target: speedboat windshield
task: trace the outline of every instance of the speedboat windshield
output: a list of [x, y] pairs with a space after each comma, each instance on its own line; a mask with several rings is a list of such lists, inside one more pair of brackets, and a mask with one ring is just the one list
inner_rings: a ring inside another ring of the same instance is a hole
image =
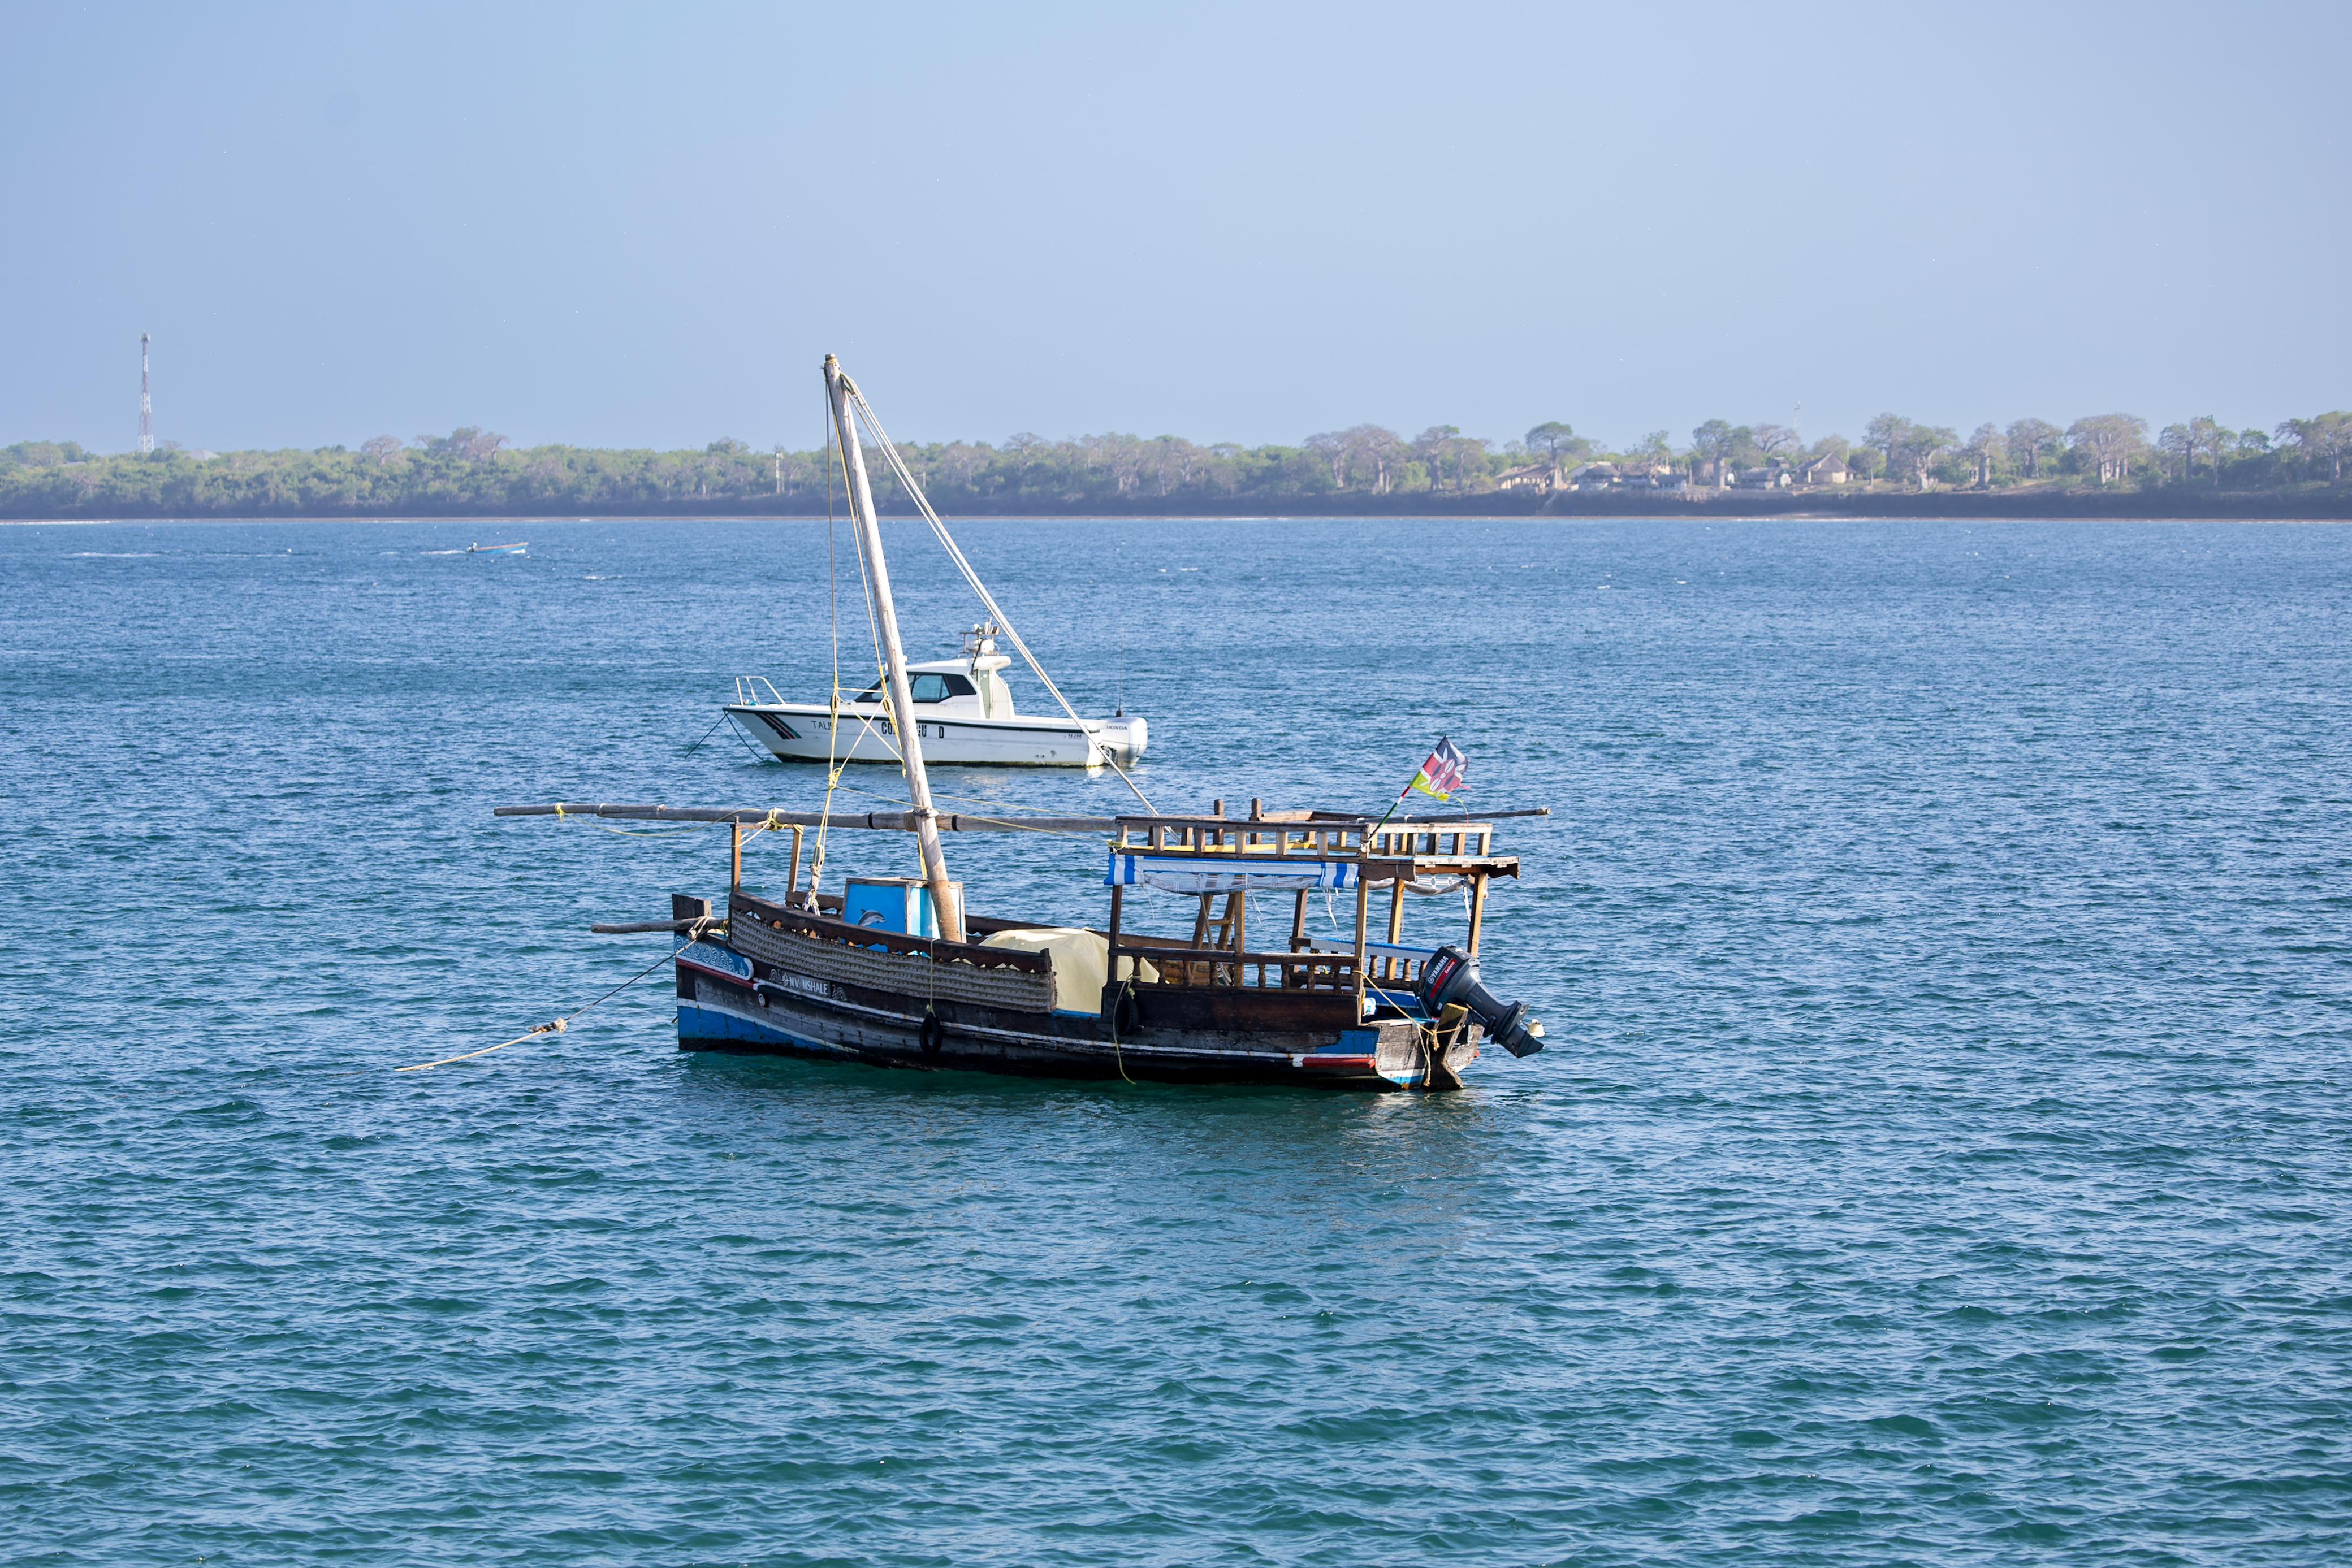
[[[954, 697], [970, 697], [978, 695], [977, 689], [968, 678], [961, 674], [926, 672], [911, 674], [909, 681], [909, 697], [917, 705], [943, 702]], [[884, 700], [883, 686], [878, 683], [851, 699], [856, 704], [879, 706]]]

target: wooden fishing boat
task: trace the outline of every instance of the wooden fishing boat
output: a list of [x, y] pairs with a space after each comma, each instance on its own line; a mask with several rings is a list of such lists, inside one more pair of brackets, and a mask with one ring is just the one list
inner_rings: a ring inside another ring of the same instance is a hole
[[[673, 894], [671, 920], [597, 927], [607, 932], [675, 931], [678, 1042], [681, 1049], [782, 1053], [906, 1067], [1147, 1081], [1450, 1090], [1490, 1036], [1517, 1055], [1541, 1049], [1542, 1028], [1480, 987], [1477, 953], [1489, 887], [1518, 874], [1518, 860], [1493, 852], [1494, 822], [1458, 817], [1390, 820], [1315, 811], [1070, 818], [934, 815], [936, 831], [1103, 834], [1109, 846], [1107, 924], [1086, 929], [971, 914], [941, 924], [938, 909], [961, 910], [961, 889], [890, 878], [850, 878], [842, 894], [801, 890], [802, 837], [812, 829], [920, 832], [914, 812], [841, 814], [567, 802], [499, 808], [499, 815], [729, 824], [733, 871], [723, 909], [697, 895]], [[1404, 942], [1408, 897], [1467, 892], [1466, 942], [1424, 948]], [[793, 872], [781, 895], [764, 896], [740, 884], [741, 844], [747, 832], [791, 831]], [[1190, 933], [1145, 931], [1133, 920], [1138, 888], [1172, 892], [1190, 917]], [[1288, 929], [1272, 943], [1250, 936], [1251, 894], [1288, 893]], [[1351, 937], [1309, 936], [1310, 900], [1319, 892], [1351, 899]], [[1374, 896], [1385, 898], [1385, 933], [1372, 932]]]
[[[929, 786], [921, 725], [907, 726], [902, 760], [911, 810], [858, 814], [571, 802], [498, 808], [498, 814], [727, 825], [730, 841], [730, 887], [723, 912], [698, 895], [673, 894], [669, 920], [595, 926], [600, 932], [673, 932], [680, 1049], [776, 1052], [903, 1067], [1182, 1082], [1280, 1083], [1381, 1090], [1455, 1088], [1486, 1039], [1522, 1056], [1542, 1049], [1542, 1026], [1480, 984], [1478, 952], [1489, 890], [1520, 863], [1494, 851], [1495, 820], [1535, 811], [1418, 818], [1265, 809], [1254, 800], [1246, 815], [1143, 812], [1108, 817], [983, 816], [938, 811]], [[1106, 849], [1107, 921], [1097, 929], [970, 914], [944, 860], [942, 835], [965, 832], [1098, 835]], [[944, 539], [946, 534], [855, 387], [829, 355], [824, 370], [853, 503], [889, 712], [909, 713], [908, 678], [856, 422], [862, 414], [901, 481]], [[914, 833], [922, 878], [851, 877], [830, 894], [800, 884], [803, 836], [816, 829]], [[1464, 941], [1423, 948], [1405, 944], [1406, 899], [1459, 894], [1466, 906]], [[746, 832], [790, 831], [792, 868], [781, 896], [762, 896], [741, 883]], [[1174, 895], [1191, 916], [1189, 936], [1145, 932], [1131, 918], [1129, 894], [1142, 889]], [[1251, 895], [1289, 895], [1289, 930], [1277, 944], [1250, 937]], [[1352, 899], [1352, 937], [1309, 936], [1310, 899]], [[1385, 940], [1370, 935], [1375, 891], [1387, 894]], [[999, 626], [1018, 638], [974, 578]]]

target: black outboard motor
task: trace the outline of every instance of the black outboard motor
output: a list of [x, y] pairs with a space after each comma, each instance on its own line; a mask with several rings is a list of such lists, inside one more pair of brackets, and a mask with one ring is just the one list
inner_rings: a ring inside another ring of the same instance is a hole
[[1478, 960], [1461, 949], [1450, 946], [1438, 947], [1422, 965], [1416, 988], [1417, 998], [1433, 1019], [1448, 1005], [1461, 1005], [1484, 1026], [1488, 1035], [1516, 1057], [1525, 1057], [1543, 1050], [1543, 1025], [1528, 1017], [1526, 1004], [1505, 1005], [1481, 984]]

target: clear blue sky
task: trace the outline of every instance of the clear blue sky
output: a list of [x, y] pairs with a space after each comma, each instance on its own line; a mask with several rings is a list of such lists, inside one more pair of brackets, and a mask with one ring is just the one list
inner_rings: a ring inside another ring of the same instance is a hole
[[494, 5], [12, 7], [1, 46], [0, 442], [48, 435], [120, 451], [135, 438], [137, 335], [155, 334], [157, 432], [195, 446], [315, 445], [484, 424], [523, 443], [698, 445], [721, 435], [810, 446], [822, 437], [817, 360], [837, 350], [903, 437], [1121, 431], [1261, 443], [1369, 420], [1411, 434], [1433, 422], [1502, 439], [1554, 417], [1613, 442], [1717, 416], [1854, 434], [1881, 408], [1949, 425], [2111, 411], [2259, 424], [2352, 402], [2351, 6], [2334, 5]]

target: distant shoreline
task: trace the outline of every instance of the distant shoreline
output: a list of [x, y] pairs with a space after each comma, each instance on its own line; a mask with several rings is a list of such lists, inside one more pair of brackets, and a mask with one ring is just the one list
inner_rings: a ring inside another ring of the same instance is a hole
[[[949, 520], [1207, 521], [1262, 518], [1269, 521], [1431, 518], [1497, 521], [1672, 517], [1801, 521], [2232, 522], [2352, 522], [2352, 486], [2217, 492], [2184, 484], [2126, 490], [1756, 491], [1741, 490], [1651, 494], [1618, 491], [1503, 494], [1318, 497], [1314, 507], [1286, 507], [1100, 504], [940, 512]], [[297, 522], [516, 524], [631, 521], [813, 522], [826, 516], [787, 497], [774, 509], [701, 506], [574, 507], [562, 511], [299, 510], [174, 512], [162, 507], [91, 516], [0, 517], [0, 523], [243, 523]], [[917, 520], [913, 510], [884, 504], [884, 520]]]
[[[919, 510], [924, 493], [942, 514], [960, 517], [1716, 517], [1719, 516], [2352, 518], [2342, 459], [2352, 455], [2352, 411], [2284, 422], [2275, 434], [2229, 431], [2209, 419], [2167, 428], [2151, 446], [2145, 422], [2126, 414], [2095, 415], [2064, 430], [2039, 419], [1979, 428], [1969, 440], [1885, 413], [1860, 448], [1832, 435], [1801, 448], [1792, 429], [1706, 422], [1680, 451], [1657, 431], [1636, 452], [1599, 455], [1558, 421], [1503, 447], [1436, 425], [1412, 441], [1370, 424], [1310, 436], [1303, 444], [1248, 446], [1108, 434], [1053, 441], [1022, 434], [1003, 443], [914, 443], [872, 476], [873, 503], [888, 516]], [[757, 449], [730, 437], [696, 449], [513, 447], [499, 434], [464, 425], [446, 436], [373, 437], [358, 448], [93, 453], [74, 442], [28, 441], [0, 448], [0, 517], [438, 517], [506, 521], [562, 517], [810, 517], [846, 503], [838, 453]]]

